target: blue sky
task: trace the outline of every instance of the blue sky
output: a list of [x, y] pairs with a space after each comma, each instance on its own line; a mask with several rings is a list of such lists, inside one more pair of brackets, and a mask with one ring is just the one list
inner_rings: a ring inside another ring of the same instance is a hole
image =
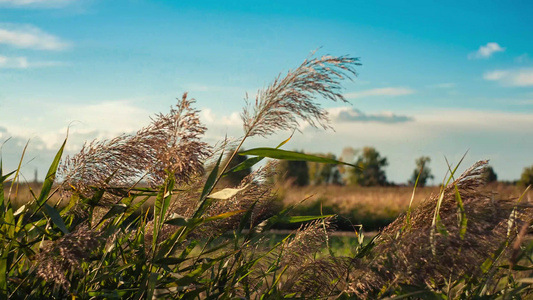
[[[501, 180], [517, 179], [525, 166], [533, 164], [533, 24], [533, 5], [528, 1], [495, 1], [480, 3], [476, 1], [408, 1], [199, 1], [183, 3], [185, 1], [0, 0], [0, 142], [12, 137], [2, 148], [4, 168], [15, 168], [26, 140], [31, 139], [24, 171], [30, 180], [36, 167], [42, 175], [71, 126], [68, 151], [73, 154], [85, 140], [110, 138], [124, 132], [132, 132], [147, 124], [151, 115], [167, 110], [183, 92], [188, 91], [202, 111], [202, 118], [209, 128], [206, 139], [212, 143], [227, 134], [237, 136], [241, 134], [240, 112], [246, 91], [252, 95], [273, 80], [277, 75], [297, 66], [315, 49], [318, 54], [349, 55], [361, 58], [358, 79], [344, 82], [344, 93], [351, 105], [324, 102], [323, 106], [330, 111], [335, 131], [324, 132], [302, 127], [304, 135], [296, 135], [286, 148], [340, 154], [344, 147], [374, 146], [389, 159], [388, 178], [396, 182], [406, 182], [413, 170], [415, 158], [425, 154], [433, 159], [430, 166], [439, 180], [446, 171], [445, 156], [454, 164], [469, 149], [464, 168], [478, 159], [490, 159]], [[290, 133], [282, 133], [268, 140], [253, 140], [247, 147], [274, 145]]]

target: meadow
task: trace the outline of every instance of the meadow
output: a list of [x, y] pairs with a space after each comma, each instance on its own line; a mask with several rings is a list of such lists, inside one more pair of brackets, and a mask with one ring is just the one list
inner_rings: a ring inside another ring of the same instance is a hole
[[[410, 203], [414, 209], [423, 201], [440, 193], [440, 187], [418, 187], [413, 195], [413, 187], [406, 186], [392, 187], [374, 187], [340, 186], [334, 185], [324, 186], [290, 187], [282, 185], [278, 190], [284, 207], [300, 203], [293, 211], [302, 215], [319, 215], [321, 211], [325, 214], [335, 214], [339, 216], [338, 221], [339, 225], [337, 230], [347, 231], [352, 230], [353, 225], [361, 225], [368, 231], [378, 231], [393, 221], [401, 214], [408, 211]], [[517, 199], [523, 194], [524, 188], [519, 186], [500, 183], [494, 183], [482, 187], [483, 191], [492, 195], [496, 201], [504, 199]], [[533, 201], [533, 193], [530, 191], [524, 195], [524, 199]]]
[[[299, 67], [276, 79], [253, 100], [247, 101], [241, 115], [244, 133], [237, 142], [223, 141], [217, 146], [208, 145], [201, 139], [206, 129], [201, 123], [193, 101], [185, 94], [168, 113], [156, 115], [150, 124], [133, 134], [119, 136], [110, 140], [88, 142], [75, 156], [63, 157], [64, 143], [53, 160], [43, 183], [29, 190], [18, 184], [21, 177], [18, 170], [0, 170], [0, 299], [7, 299], [315, 299], [527, 299], [533, 296], [533, 245], [528, 235], [532, 220], [529, 189], [487, 185], [483, 176], [488, 161], [479, 161], [461, 174], [452, 165], [442, 187], [433, 188], [404, 187], [387, 189], [325, 186], [301, 188], [273, 185], [270, 179], [275, 173], [277, 160], [304, 161], [358, 167], [347, 162], [280, 149], [289, 139], [275, 146], [241, 150], [249, 137], [270, 135], [281, 130], [294, 130], [302, 121], [319, 128], [329, 129], [327, 114], [316, 102], [318, 97], [333, 101], [345, 101], [340, 91], [342, 79], [353, 76], [359, 63], [356, 58], [324, 56], [307, 60]], [[264, 158], [274, 159], [231, 186], [222, 183], [227, 176], [258, 164]], [[229, 164], [236, 155], [247, 155], [247, 159], [234, 167]], [[348, 229], [348, 240], [333, 233], [337, 229]], [[366, 226], [377, 231], [372, 237], [365, 237]], [[290, 228], [289, 232], [271, 231], [277, 228]]]

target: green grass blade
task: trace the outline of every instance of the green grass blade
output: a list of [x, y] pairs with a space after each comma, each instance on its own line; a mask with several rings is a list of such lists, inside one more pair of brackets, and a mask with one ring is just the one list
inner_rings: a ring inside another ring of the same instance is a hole
[[458, 208], [459, 219], [460, 237], [462, 239], [464, 239], [467, 229], [467, 223], [468, 221], [462, 199], [458, 189], [457, 185], [455, 185], [455, 195], [456, 201]]
[[153, 299], [155, 288], [159, 274], [157, 273], [150, 273], [150, 275], [148, 281], [147, 290], [147, 294], [146, 299]]
[[308, 161], [321, 163], [332, 164], [341, 164], [351, 166], [356, 168], [360, 168], [353, 164], [348, 163], [328, 158], [312, 155], [290, 151], [273, 148], [263, 147], [261, 148], [256, 148], [240, 152], [239, 155], [254, 155], [260, 157], [267, 157], [276, 159], [298, 161]]
[[416, 189], [421, 175], [424, 167], [424, 165], [422, 165], [419, 172], [415, 182], [414, 185], [412, 194], [408, 208], [406, 216], [406, 223], [404, 226], [403, 230], [412, 228], [411, 227], [411, 218], [412, 204], [414, 200]]
[[175, 180], [173, 176], [169, 174], [163, 186], [160, 190], [156, 198], [154, 206], [154, 221], [153, 238], [152, 245], [153, 249], [155, 249], [158, 236], [159, 232], [163, 225], [164, 219], [172, 196], [171, 192], [173, 188]]
[[104, 222], [103, 221], [116, 215], [124, 212], [129, 207], [125, 204], [123, 203], [120, 203], [113, 205], [109, 211], [103, 216], [100, 222]]
[[225, 219], [241, 213], [246, 211], [244, 210], [236, 210], [238, 211], [233, 211], [220, 214], [215, 216], [209, 217], [204, 219], [204, 222], [208, 222], [216, 220]]
[[58, 211], [54, 208], [46, 203], [55, 179], [56, 172], [60, 162], [66, 143], [67, 139], [65, 139], [60, 149], [57, 153], [49, 169], [44, 182], [42, 186], [41, 192], [37, 200], [38, 205], [39, 209], [43, 207], [46, 214], [50, 217], [52, 221], [63, 233], [68, 234], [69, 232], [65, 224]]
[[287, 216], [278, 220], [279, 222], [284, 223], [295, 223], [306, 222], [314, 220], [324, 219], [326, 218], [336, 216], [334, 215], [323, 215], [319, 216]]
[[0, 257], [0, 299], [7, 299], [6, 294], [7, 296], [7, 286], [8, 288], [7, 281], [7, 253], [8, 253], [10, 249], [9, 248], [2, 250], [2, 252], [6, 252]]
[[51, 206], [46, 203], [44, 203], [44, 207], [45, 211], [52, 221], [64, 234], [68, 234], [69, 232], [62, 218], [59, 213], [55, 208]]
[[37, 200], [38, 206], [42, 206], [47, 199], [55, 179], [56, 172], [60, 162], [66, 143], [67, 139], [65, 139], [62, 145], [56, 155], [50, 167], [43, 183], [40, 195], [38, 199]]
[[223, 175], [224, 176], [228, 175], [229, 173], [238, 172], [242, 170], [248, 169], [252, 167], [264, 159], [264, 157], [251, 157], [240, 163], [234, 167], [225, 172]]
[[[18, 182], [19, 175], [22, 164], [27, 148], [29, 144], [29, 139], [27, 143], [26, 143], [22, 152], [21, 159], [20, 157], [19, 163], [16, 170], [15, 171], [15, 175], [11, 184], [8, 198], [10, 198], [12, 189], [16, 182]], [[17, 184], [17, 188], [16, 191], [18, 189], [18, 185]]]
[[213, 169], [209, 175], [205, 184], [203, 188], [199, 203], [193, 215], [193, 218], [196, 218], [202, 215], [207, 205], [207, 197], [212, 191], [217, 182], [218, 174], [220, 165], [223, 155], [223, 150], [217, 161]]
[[[227, 174], [234, 172], [238, 172], [242, 170], [248, 169], [252, 167], [264, 159], [264, 157], [258, 157], [260, 156], [256, 157], [252, 157], [247, 159], [243, 162], [240, 163], [234, 167], [225, 172], [223, 176], [229, 175]], [[285, 144], [292, 138], [292, 133], [291, 136], [287, 139], [280, 143], [276, 148], [277, 149], [278, 149]]]

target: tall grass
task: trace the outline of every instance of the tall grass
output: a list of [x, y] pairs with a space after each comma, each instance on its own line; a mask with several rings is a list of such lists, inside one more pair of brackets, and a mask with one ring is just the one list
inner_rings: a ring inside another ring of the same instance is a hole
[[[244, 133], [234, 151], [224, 161], [224, 147], [212, 148], [200, 140], [205, 130], [191, 101], [184, 95], [169, 113], [157, 115], [149, 126], [132, 135], [123, 135], [111, 140], [89, 143], [76, 155], [61, 160], [66, 141], [57, 153], [39, 193], [31, 193], [32, 201], [16, 208], [17, 195], [3, 190], [8, 180], [16, 190], [18, 170], [5, 174], [0, 165], [0, 298], [33, 299], [96, 298], [155, 299], [206, 299], [353, 298], [420, 297], [473, 299], [483, 297], [527, 297], [530, 293], [533, 246], [524, 241], [531, 216], [527, 202], [497, 201], [480, 189], [483, 161], [456, 179], [451, 175], [449, 184], [436, 195], [427, 199], [409, 213], [400, 217], [367, 244], [361, 231], [350, 256], [339, 256], [329, 247], [332, 215], [300, 216], [291, 214], [294, 204], [280, 211], [273, 211], [274, 192], [268, 180], [274, 169], [272, 162], [256, 170], [235, 187], [219, 187], [222, 177], [254, 165], [265, 157], [331, 163], [343, 162], [278, 149], [288, 140], [273, 148], [255, 148], [240, 153], [255, 156], [230, 169], [229, 163], [249, 137], [269, 135], [280, 130], [296, 128], [302, 120], [316, 127], [329, 128], [327, 115], [315, 100], [319, 96], [331, 100], [345, 101], [340, 92], [340, 79], [354, 75], [358, 61], [352, 57], [311, 58], [260, 92], [254, 102], [248, 103], [242, 115]], [[278, 223], [303, 223], [302, 227], [273, 245], [268, 243], [268, 230]], [[154, 198], [153, 213], [134, 214], [147, 201]]]

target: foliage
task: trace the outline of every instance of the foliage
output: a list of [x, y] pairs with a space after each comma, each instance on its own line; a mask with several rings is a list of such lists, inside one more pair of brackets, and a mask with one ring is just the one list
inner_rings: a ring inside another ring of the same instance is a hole
[[[246, 167], [241, 170], [227, 174], [223, 179], [224, 185], [232, 186], [236, 186], [240, 184], [240, 183], [244, 178], [252, 173], [251, 167]], [[248, 156], [244, 155], [235, 155], [228, 163], [229, 157], [222, 163], [223, 165], [228, 164], [228, 167], [230, 169], [234, 168], [248, 159]], [[230, 149], [230, 155], [235, 152], [235, 149]]]
[[364, 147], [362, 151], [355, 164], [360, 168], [352, 168], [352, 173], [348, 180], [352, 184], [363, 186], [382, 186], [387, 185], [387, 181], [385, 171], [382, 169], [388, 165], [387, 159], [381, 156], [375, 148], [371, 147]]
[[414, 170], [410, 180], [409, 179], [409, 184], [414, 185], [416, 181], [418, 186], [422, 187], [426, 186], [428, 179], [433, 179], [434, 177], [431, 173], [431, 169], [427, 166], [431, 160], [428, 156], [423, 156], [418, 158], [415, 161], [416, 165], [416, 169]]
[[519, 181], [520, 186], [521, 185], [524, 186], [528, 186], [533, 185], [533, 166], [532, 166], [524, 168]]
[[305, 161], [281, 161], [278, 165], [276, 181], [279, 182], [288, 182], [292, 185], [299, 186], [304, 186], [309, 185], [310, 181], [308, 163]]
[[484, 170], [482, 174], [482, 176], [486, 183], [489, 184], [495, 182], [497, 182], [497, 175], [494, 170], [492, 166], [487, 166]]
[[[339, 170], [338, 165], [334, 164], [325, 164], [313, 162], [308, 162], [309, 174], [309, 180], [311, 184], [316, 185], [327, 185], [331, 184], [338, 185], [343, 185], [341, 174]], [[332, 159], [336, 159], [334, 154], [329, 153], [325, 155], [323, 154], [315, 154], [315, 155]]]

